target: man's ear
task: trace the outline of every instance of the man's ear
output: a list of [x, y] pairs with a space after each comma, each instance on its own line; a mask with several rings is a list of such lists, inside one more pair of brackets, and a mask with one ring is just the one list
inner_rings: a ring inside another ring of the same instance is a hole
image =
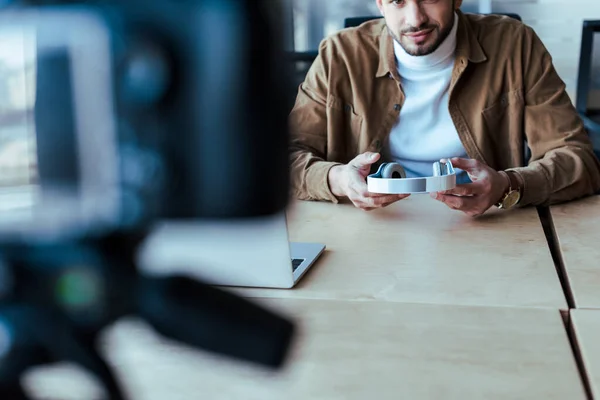
[[382, 16], [384, 16], [383, 1], [384, 0], [376, 0], [376, 4]]
[[454, 7], [457, 11], [459, 9], [463, 2], [463, 0], [455, 0], [455, 4]]

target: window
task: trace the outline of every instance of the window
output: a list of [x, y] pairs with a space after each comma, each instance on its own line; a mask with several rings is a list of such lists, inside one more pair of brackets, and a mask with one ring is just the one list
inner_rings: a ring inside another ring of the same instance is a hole
[[35, 90], [34, 35], [12, 28], [0, 30], [0, 190], [8, 187], [25, 186], [36, 182], [37, 174], [34, 124], [33, 113]]

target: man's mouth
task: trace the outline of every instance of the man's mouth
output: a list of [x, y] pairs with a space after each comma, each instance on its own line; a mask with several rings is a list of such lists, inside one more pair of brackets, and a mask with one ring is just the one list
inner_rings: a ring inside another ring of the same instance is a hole
[[412, 40], [416, 42], [421, 42], [427, 39], [432, 32], [433, 32], [433, 28], [429, 28], [431, 29], [427, 29], [416, 32], [405, 33], [404, 36], [405, 36]]

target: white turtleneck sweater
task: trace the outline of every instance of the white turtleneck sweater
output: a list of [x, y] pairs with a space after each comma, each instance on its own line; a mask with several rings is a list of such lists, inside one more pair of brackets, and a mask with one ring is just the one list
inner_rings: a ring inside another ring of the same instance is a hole
[[400, 113], [398, 122], [392, 128], [387, 149], [392, 160], [400, 163], [406, 171], [408, 177], [433, 176], [432, 163], [443, 158], [458, 157], [466, 157], [466, 152], [459, 138], [448, 109], [449, 89], [455, 59], [456, 39], [458, 17], [455, 13], [454, 25], [449, 35], [433, 53], [423, 56], [411, 56], [394, 40], [394, 47], [398, 70], [406, 97]]

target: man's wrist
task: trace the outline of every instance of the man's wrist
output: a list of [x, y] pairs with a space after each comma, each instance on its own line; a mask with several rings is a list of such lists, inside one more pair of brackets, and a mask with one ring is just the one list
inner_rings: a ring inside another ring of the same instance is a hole
[[[522, 192], [522, 183], [517, 174], [511, 171], [499, 171], [499, 174], [504, 177], [505, 183], [503, 186], [503, 192], [496, 205], [502, 208], [510, 208], [519, 203]], [[511, 198], [508, 206], [503, 204], [509, 195]]]
[[511, 180], [511, 186], [512, 190], [518, 190], [522, 197], [524, 188], [524, 183], [521, 175], [515, 171], [509, 170], [510, 171], [506, 171]]
[[500, 175], [502, 175], [504, 179], [503, 194], [503, 196], [508, 193], [511, 189], [511, 181], [510, 177], [506, 171], [499, 171]]
[[328, 176], [328, 182], [329, 188], [332, 194], [337, 197], [341, 197], [344, 196], [343, 190], [342, 190], [340, 182], [340, 177], [343, 171], [343, 165], [336, 165], [329, 169]]
[[496, 205], [500, 204], [511, 189], [511, 180], [508, 174], [504, 171], [499, 171], [499, 173], [503, 178], [503, 183], [501, 192], [499, 197], [495, 203]]

